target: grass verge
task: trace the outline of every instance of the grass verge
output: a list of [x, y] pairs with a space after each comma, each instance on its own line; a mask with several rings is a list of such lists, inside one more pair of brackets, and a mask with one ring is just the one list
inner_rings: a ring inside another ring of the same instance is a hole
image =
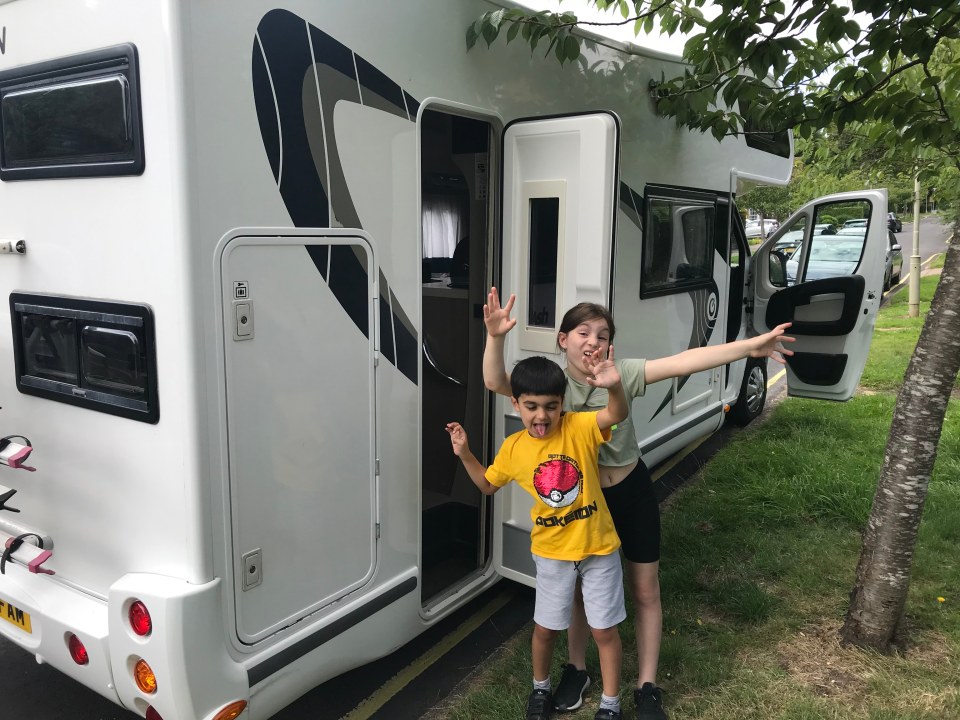
[[[763, 425], [751, 426], [716, 455], [704, 469], [701, 480], [675, 496], [663, 513], [663, 551], [661, 569], [664, 627], [659, 679], [671, 717], [711, 720], [908, 720], [960, 718], [960, 559], [960, 404], [953, 400], [948, 411], [915, 556], [902, 653], [890, 657], [839, 646], [838, 637], [860, 549], [860, 533], [870, 510], [898, 388], [923, 319], [904, 319], [906, 299], [895, 298], [880, 314], [863, 385], [868, 391], [843, 404], [787, 399]], [[430, 716], [470, 720], [520, 717], [530, 686], [529, 633], [521, 633], [502, 648], [494, 660], [476, 673], [469, 687], [446, 702]], [[620, 629], [624, 644], [624, 717], [633, 715], [629, 690], [637, 671], [632, 612]], [[592, 719], [599, 697], [596, 687], [580, 710], [565, 717]], [[566, 650], [561, 640], [555, 654], [554, 680], [558, 680]], [[925, 314], [936, 280], [935, 276], [922, 281]], [[597, 661], [593, 648], [587, 661], [596, 681]]]

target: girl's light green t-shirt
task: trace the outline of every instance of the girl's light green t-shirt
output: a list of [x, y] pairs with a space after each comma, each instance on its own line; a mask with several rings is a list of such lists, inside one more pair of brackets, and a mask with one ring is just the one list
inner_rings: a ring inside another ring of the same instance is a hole
[[[617, 467], [631, 464], [640, 458], [640, 452], [631, 415], [613, 427], [611, 440], [600, 447], [598, 460], [600, 465]], [[564, 409], [568, 411], [597, 411], [607, 406], [609, 393], [603, 388], [596, 388], [573, 379], [568, 373]], [[632, 408], [633, 399], [645, 393], [645, 359], [640, 359], [615, 360], [628, 404]]]

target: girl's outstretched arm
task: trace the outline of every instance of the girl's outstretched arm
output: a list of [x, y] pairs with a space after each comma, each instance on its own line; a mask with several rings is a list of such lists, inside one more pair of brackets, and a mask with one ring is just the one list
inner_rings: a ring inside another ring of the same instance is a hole
[[509, 316], [515, 302], [515, 295], [511, 294], [505, 306], [501, 308], [498, 290], [493, 286], [488, 294], [488, 300], [483, 309], [484, 322], [487, 329], [487, 339], [485, 345], [482, 365], [485, 388], [508, 397], [511, 395], [510, 376], [506, 371], [504, 360], [504, 337], [516, 324], [516, 319]]
[[783, 343], [794, 342], [795, 338], [784, 335], [792, 323], [783, 323], [767, 333], [755, 337], [714, 346], [690, 349], [669, 357], [645, 361], [645, 382], [649, 384], [665, 379], [684, 376], [723, 365], [748, 357], [767, 357], [784, 364], [784, 355], [793, 355], [793, 351], [785, 348]]

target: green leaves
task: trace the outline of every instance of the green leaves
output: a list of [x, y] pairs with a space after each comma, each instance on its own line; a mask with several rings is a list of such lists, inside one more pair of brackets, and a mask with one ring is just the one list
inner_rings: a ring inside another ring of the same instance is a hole
[[[845, 150], [835, 157], [876, 156], [874, 145], [883, 144], [884, 155], [914, 158], [932, 153], [927, 162], [956, 163], [960, 157], [960, 5], [955, 0], [892, 4], [878, 0], [853, 0], [852, 7], [843, 0], [801, 0], [792, 4], [781, 0], [714, 0], [709, 21], [700, 10], [706, 0], [591, 0], [595, 6], [610, 13], [610, 23], [629, 22], [637, 35], [658, 29], [667, 34], [690, 34], [684, 47], [685, 71], [677, 77], [665, 79], [657, 88], [657, 111], [674, 117], [678, 125], [710, 133], [718, 139], [750, 127], [770, 133], [793, 128], [799, 138], [813, 143], [826, 132], [846, 138]], [[481, 38], [490, 47], [504, 34], [506, 43], [521, 39], [532, 51], [545, 42], [546, 52], [562, 63], [580, 60], [589, 86], [591, 73], [611, 74], [610, 67], [587, 69], [580, 50], [584, 40], [574, 32], [580, 22], [574, 12], [554, 13], [501, 8], [484, 14], [467, 28], [467, 48], [472, 48]], [[635, 83], [645, 89], [646, 79]]]

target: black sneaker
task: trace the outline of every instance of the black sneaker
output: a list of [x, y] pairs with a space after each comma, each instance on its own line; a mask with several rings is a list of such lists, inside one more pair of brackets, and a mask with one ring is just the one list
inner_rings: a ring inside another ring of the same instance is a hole
[[594, 720], [621, 720], [622, 716], [622, 712], [602, 708], [597, 711], [594, 717]]
[[546, 690], [534, 689], [528, 697], [526, 712], [526, 720], [548, 720], [552, 714], [553, 708], [553, 699], [550, 691]]
[[637, 715], [637, 720], [667, 720], [667, 716], [662, 705], [662, 691], [652, 683], [647, 682], [633, 692], [636, 705]]
[[579, 670], [572, 664], [564, 664], [561, 678], [554, 697], [554, 704], [557, 711], [566, 712], [578, 709], [583, 704], [583, 695], [591, 684], [590, 678], [585, 670]]

